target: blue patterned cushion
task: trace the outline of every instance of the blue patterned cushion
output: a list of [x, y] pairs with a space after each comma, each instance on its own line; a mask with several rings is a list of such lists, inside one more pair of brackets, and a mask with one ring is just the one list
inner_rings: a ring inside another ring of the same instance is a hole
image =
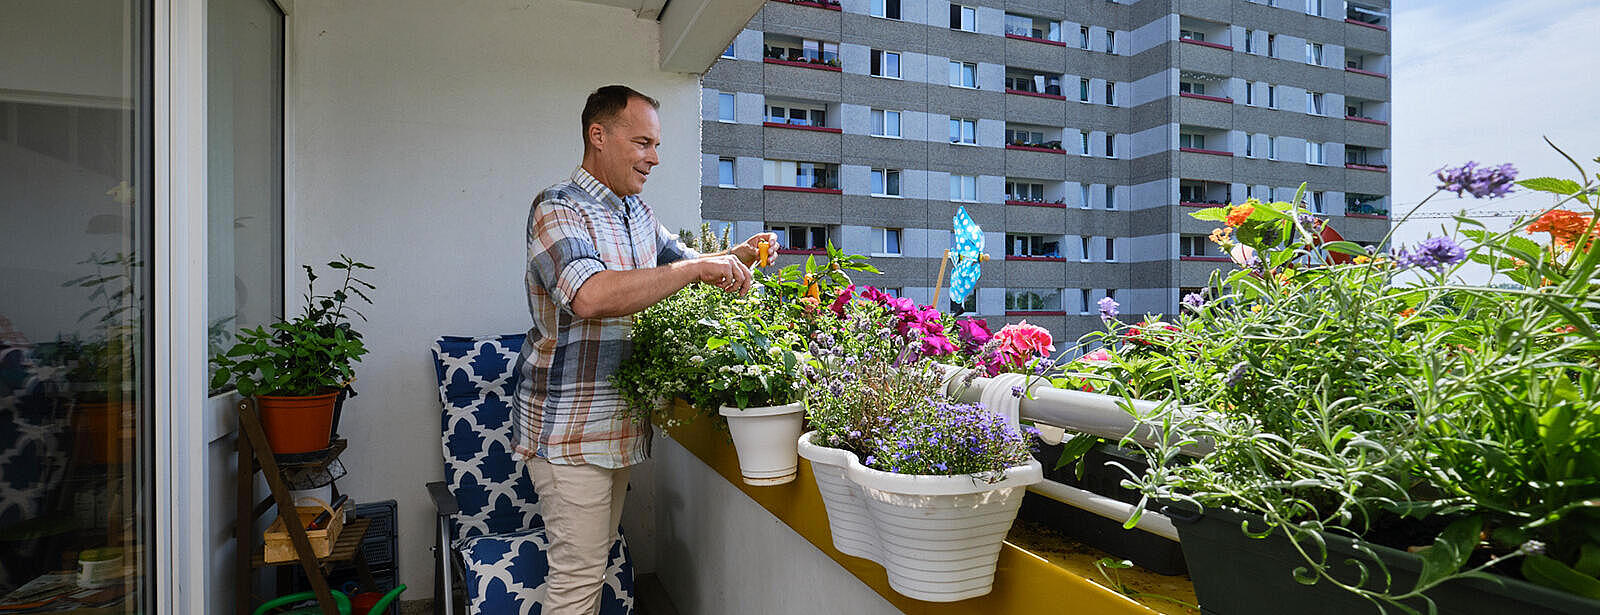
[[[546, 590], [545, 580], [548, 570], [546, 551], [548, 547], [544, 527], [502, 535], [467, 538], [461, 544], [462, 555], [466, 565], [466, 587], [470, 613], [489, 615], [515, 614], [528, 615], [541, 613]], [[634, 612], [633, 571], [625, 540], [619, 535], [611, 550], [601, 600], [600, 615], [629, 615]]]
[[507, 533], [542, 527], [535, 490], [520, 458], [513, 454], [512, 396], [516, 387], [515, 366], [525, 335], [474, 337], [445, 336], [432, 346], [443, 409], [442, 416], [442, 444], [447, 486], [456, 497], [460, 510], [452, 522], [452, 540], [458, 541], [475, 536]]

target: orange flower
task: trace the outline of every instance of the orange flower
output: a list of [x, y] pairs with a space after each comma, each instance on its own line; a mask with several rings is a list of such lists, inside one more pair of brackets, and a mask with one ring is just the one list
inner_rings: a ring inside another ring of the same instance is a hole
[[1407, 308], [1400, 311], [1399, 314], [1402, 318], [1408, 318], [1415, 314], [1415, 310], [1412, 308]]
[[1368, 256], [1364, 255], [1355, 256], [1352, 262], [1355, 264], [1366, 264], [1372, 262], [1372, 258]]
[[1565, 334], [1572, 333], [1577, 331], [1577, 327], [1570, 325], [1565, 326], [1557, 327], [1552, 331], [1556, 334]]
[[1242, 225], [1254, 212], [1256, 206], [1249, 204], [1245, 204], [1231, 207], [1227, 214], [1225, 222], [1229, 227], [1236, 227]]
[[1210, 235], [1210, 241], [1220, 246], [1229, 246], [1232, 244], [1231, 235], [1233, 231], [1232, 227], [1225, 227], [1214, 229]]
[[[1552, 209], [1542, 215], [1526, 229], [1527, 233], [1545, 232], [1550, 233], [1553, 241], [1559, 246], [1566, 249], [1572, 249], [1577, 239], [1590, 226], [1590, 216], [1567, 210]], [[1600, 229], [1591, 233], [1600, 237]]]

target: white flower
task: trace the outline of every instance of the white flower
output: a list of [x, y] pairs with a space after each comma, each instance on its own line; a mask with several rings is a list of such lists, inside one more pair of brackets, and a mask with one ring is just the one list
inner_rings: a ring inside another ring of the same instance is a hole
[[704, 358], [699, 355], [695, 355], [690, 358], [690, 362], [695, 365], [699, 365], [704, 362]]

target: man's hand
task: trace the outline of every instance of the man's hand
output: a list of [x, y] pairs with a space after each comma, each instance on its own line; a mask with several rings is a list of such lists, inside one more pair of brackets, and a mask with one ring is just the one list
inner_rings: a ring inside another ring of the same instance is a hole
[[777, 234], [769, 232], [763, 232], [752, 236], [741, 244], [728, 251], [738, 258], [747, 267], [754, 263], [759, 258], [759, 244], [763, 241], [769, 242], [769, 254], [775, 254], [779, 247]]
[[742, 295], [748, 292], [752, 284], [752, 275], [749, 269], [741, 259], [731, 254], [724, 254], [704, 257], [696, 260], [696, 273], [698, 281], [715, 286], [723, 291]]

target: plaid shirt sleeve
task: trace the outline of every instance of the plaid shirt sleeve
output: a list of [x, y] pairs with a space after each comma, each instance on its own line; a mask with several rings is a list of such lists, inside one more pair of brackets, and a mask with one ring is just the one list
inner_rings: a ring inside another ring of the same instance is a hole
[[663, 225], [658, 224], [657, 240], [658, 250], [656, 262], [657, 266], [664, 266], [682, 260], [700, 257], [699, 253], [683, 244], [681, 240]]
[[559, 200], [548, 200], [538, 205], [530, 218], [527, 241], [529, 266], [535, 280], [563, 310], [571, 313], [571, 305], [580, 287], [591, 277], [606, 267], [591, 239], [586, 218], [577, 207]]

